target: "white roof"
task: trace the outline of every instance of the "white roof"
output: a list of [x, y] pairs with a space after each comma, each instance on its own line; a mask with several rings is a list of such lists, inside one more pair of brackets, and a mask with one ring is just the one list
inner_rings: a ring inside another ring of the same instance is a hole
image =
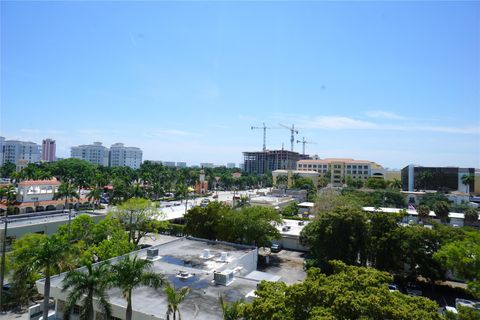
[[[379, 212], [394, 213], [398, 213], [402, 210], [404, 210], [405, 209], [393, 208], [383, 208], [367, 207], [363, 207], [363, 210], [369, 212]], [[464, 219], [464, 214], [462, 213], [450, 212], [449, 215], [450, 218], [463, 219]], [[412, 215], [418, 215], [417, 211], [415, 210], [410, 209], [406, 209], [407, 214]], [[429, 216], [434, 217], [436, 217], [434, 211], [430, 211]], [[480, 216], [479, 219], [480, 221]]]
[[314, 207], [314, 203], [312, 202], [303, 202], [297, 205], [300, 207], [305, 207], [312, 208]]

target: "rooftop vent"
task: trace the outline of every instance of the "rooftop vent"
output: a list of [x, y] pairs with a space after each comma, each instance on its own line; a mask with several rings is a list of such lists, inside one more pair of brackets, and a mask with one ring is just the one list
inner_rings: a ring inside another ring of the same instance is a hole
[[176, 275], [177, 278], [182, 279], [187, 279], [193, 276], [192, 274], [182, 270], [183, 271], [179, 271]]
[[148, 250], [147, 248], [147, 255], [146, 259], [149, 260], [154, 261], [159, 259], [158, 253], [159, 251], [157, 247], [157, 249], [153, 249], [149, 248]]
[[229, 269], [225, 269], [224, 271], [220, 272], [214, 272], [214, 280], [215, 284], [220, 285], [227, 286], [231, 284], [233, 282], [234, 278], [234, 271]]
[[210, 249], [204, 249], [201, 256], [202, 259], [206, 259], [207, 260], [213, 257], [213, 256], [210, 251]]

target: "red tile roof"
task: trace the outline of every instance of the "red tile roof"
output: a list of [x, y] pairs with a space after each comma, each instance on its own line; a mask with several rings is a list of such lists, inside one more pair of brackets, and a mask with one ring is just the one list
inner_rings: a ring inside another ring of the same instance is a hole
[[49, 180], [27, 180], [23, 181], [18, 184], [20, 186], [24, 186], [43, 185], [60, 185], [60, 182], [55, 178], [53, 178]]

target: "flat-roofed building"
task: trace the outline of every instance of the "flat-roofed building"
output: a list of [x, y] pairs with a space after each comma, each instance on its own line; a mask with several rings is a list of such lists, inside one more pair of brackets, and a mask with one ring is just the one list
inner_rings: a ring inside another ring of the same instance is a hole
[[71, 147], [71, 157], [87, 161], [93, 164], [105, 166], [109, 166], [109, 149], [103, 146], [101, 142], [95, 142], [91, 145], [83, 145]]
[[334, 186], [340, 186], [344, 184], [347, 177], [349, 177], [355, 180], [365, 180], [372, 177], [384, 178], [385, 169], [381, 166], [374, 162], [366, 160], [357, 160], [349, 158], [328, 158], [322, 159], [315, 160], [311, 159], [301, 160], [297, 162], [297, 171], [317, 171], [322, 177], [326, 177], [330, 179], [330, 183]]
[[42, 156], [41, 160], [47, 162], [54, 162], [56, 159], [56, 141], [49, 138], [42, 140]]
[[20, 160], [25, 160], [29, 163], [35, 163], [39, 162], [41, 158], [40, 147], [38, 144], [31, 142], [27, 141], [11, 140], [5, 140], [3, 150], [4, 148], [4, 153], [3, 162], [16, 164]]
[[287, 187], [292, 187], [294, 180], [295, 176], [297, 176], [311, 179], [315, 186], [318, 186], [318, 178], [320, 174], [316, 171], [310, 170], [312, 171], [305, 171], [307, 170], [302, 171], [296, 170], [276, 170], [272, 172], [272, 181], [274, 186], [275, 186], [279, 185], [277, 183], [278, 177], [283, 176], [287, 176]]
[[185, 162], [177, 162], [176, 165], [176, 167], [181, 168], [185, 168], [187, 167], [187, 163]]
[[111, 167], [116, 167], [120, 166], [129, 167], [133, 169], [138, 169], [142, 163], [142, 156], [143, 154], [141, 149], [136, 147], [127, 147], [122, 143], [114, 143], [110, 148], [110, 156], [109, 161]]
[[[261, 279], [279, 280], [280, 277], [257, 271], [258, 249], [254, 247], [192, 238], [175, 238], [174, 240], [131, 253], [130, 256], [135, 256], [139, 259], [149, 259], [153, 265], [151, 271], [162, 275], [177, 290], [184, 287], [189, 287], [190, 291], [180, 306], [183, 319], [210, 320], [223, 319], [222, 308], [218, 301], [220, 296], [230, 303], [241, 300], [249, 302], [254, 298], [253, 293]], [[158, 290], [148, 287], [140, 287], [133, 290], [132, 299], [132, 318], [136, 320], [165, 320], [168, 307], [167, 298], [162, 289]], [[65, 273], [51, 277], [51, 296], [55, 302], [56, 318], [64, 319], [65, 303], [70, 292], [62, 290]], [[111, 307], [112, 319], [125, 319], [127, 302], [118, 288], [110, 288], [108, 292], [108, 302]], [[105, 319], [101, 308], [94, 303], [95, 313], [94, 319]], [[44, 292], [45, 283], [43, 278], [35, 283], [40, 293]], [[116, 264], [126, 256], [122, 256], [110, 260], [111, 264]], [[83, 272], [85, 267], [78, 269]], [[72, 315], [75, 319], [79, 316]]]
[[475, 177], [475, 168], [443, 167], [425, 167], [411, 164], [405, 167], [401, 170], [402, 190], [407, 191], [428, 190], [432, 190], [446, 192], [458, 191], [466, 193], [473, 192], [475, 191], [475, 179], [468, 184], [463, 184], [463, 176], [471, 175]]

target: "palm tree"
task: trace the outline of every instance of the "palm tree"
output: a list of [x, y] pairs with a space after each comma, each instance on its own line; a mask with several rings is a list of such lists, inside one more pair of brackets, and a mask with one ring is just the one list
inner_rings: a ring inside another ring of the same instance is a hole
[[68, 208], [69, 212], [68, 213], [68, 239], [70, 242], [70, 237], [71, 215], [71, 209], [68, 205], [69, 198], [70, 199], [75, 199], [73, 198], [79, 199], [79, 195], [77, 192], [77, 188], [68, 180], [67, 180], [59, 186], [54, 196], [54, 199], [60, 199], [64, 198], [65, 200], [65, 208], [69, 207]]
[[396, 178], [394, 178], [390, 183], [391, 188], [396, 189], [402, 189], [402, 184], [401, 180], [400, 180]]
[[110, 263], [102, 263], [95, 268], [90, 261], [85, 267], [87, 272], [75, 270], [68, 273], [63, 280], [63, 285], [62, 292], [70, 289], [66, 304], [65, 315], [68, 320], [71, 311], [78, 301], [82, 300], [81, 304], [82, 306], [80, 316], [80, 320], [94, 320], [94, 298], [98, 298], [98, 303], [108, 319], [111, 315], [111, 308], [108, 299], [107, 290], [110, 285]]
[[65, 261], [69, 250], [69, 244], [57, 237], [53, 236], [45, 239], [32, 254], [33, 268], [43, 273], [45, 277], [44, 284], [43, 319], [48, 319], [50, 292], [50, 277], [63, 269], [66, 265]]
[[122, 291], [123, 296], [127, 301], [126, 320], [132, 320], [132, 290], [141, 286], [150, 286], [154, 288], [159, 288], [163, 283], [163, 277], [159, 274], [149, 271], [151, 268], [153, 263], [148, 260], [140, 259], [136, 256], [133, 257], [127, 256], [116, 264], [112, 266], [112, 282], [114, 286], [119, 287]]
[[237, 320], [241, 318], [241, 305], [243, 304], [243, 300], [239, 300], [234, 302], [230, 304], [225, 301], [224, 300], [223, 296], [220, 296], [219, 300], [222, 308], [223, 315], [223, 319], [226, 320]]
[[181, 320], [180, 312], [178, 308], [179, 304], [183, 301], [189, 292], [191, 288], [186, 287], [176, 290], [171, 284], [167, 282], [164, 291], [167, 297], [168, 306], [166, 316], [167, 314], [167, 320], [170, 320], [170, 315], [173, 314], [173, 320], [176, 320], [176, 314], [178, 314], [178, 320]]
[[6, 207], [4, 219], [4, 232], [2, 240], [2, 257], [0, 269], [0, 311], [4, 310], [3, 309], [3, 288], [5, 272], [6, 247], [7, 232], [8, 224], [8, 214], [14, 210], [14, 205], [16, 202], [16, 188], [10, 185], [0, 189], [0, 202], [6, 203]]
[[102, 189], [97, 185], [91, 189], [87, 195], [87, 199], [90, 201], [92, 201], [93, 207], [93, 212], [95, 212], [95, 207], [98, 206], [99, 206], [101, 197]]
[[285, 190], [287, 188], [288, 180], [288, 176], [286, 175], [278, 175], [280, 176], [276, 177], [276, 185], [279, 186], [284, 186]]
[[467, 187], [467, 193], [470, 193], [470, 184], [472, 184], [474, 182], [475, 178], [474, 174], [470, 174], [472, 173], [464, 175], [461, 178], [462, 183]]

